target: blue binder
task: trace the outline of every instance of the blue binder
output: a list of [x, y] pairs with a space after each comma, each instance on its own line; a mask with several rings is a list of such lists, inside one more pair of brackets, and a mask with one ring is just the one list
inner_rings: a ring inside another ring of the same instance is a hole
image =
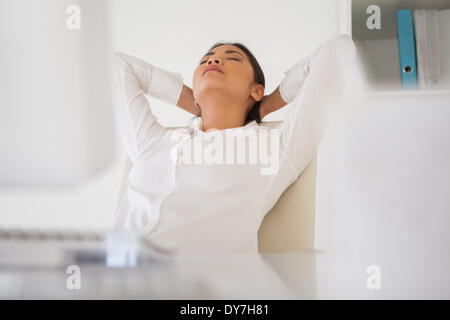
[[397, 10], [397, 28], [399, 53], [400, 61], [402, 84], [403, 89], [413, 90], [418, 88], [417, 80], [417, 76], [415, 44], [414, 27], [412, 13], [411, 9]]

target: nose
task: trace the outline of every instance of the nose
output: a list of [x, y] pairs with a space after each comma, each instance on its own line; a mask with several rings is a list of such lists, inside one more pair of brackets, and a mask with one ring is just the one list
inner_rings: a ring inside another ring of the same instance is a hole
[[207, 65], [210, 65], [214, 63], [219, 64], [220, 64], [221, 60], [218, 57], [212, 56], [211, 55], [207, 62]]

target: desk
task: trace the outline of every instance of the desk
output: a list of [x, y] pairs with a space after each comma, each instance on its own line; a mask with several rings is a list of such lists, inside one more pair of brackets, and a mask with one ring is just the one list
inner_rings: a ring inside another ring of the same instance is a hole
[[[2, 241], [0, 245], [0, 298], [5, 299], [200, 299], [260, 299], [264, 300], [277, 299], [411, 299], [422, 298], [450, 299], [450, 260], [447, 253], [442, 253], [438, 260], [432, 258], [428, 252], [416, 252], [411, 255], [401, 253], [383, 260], [373, 261], [366, 256], [360, 259], [348, 258], [343, 255], [336, 256], [319, 250], [300, 250], [282, 254], [230, 253], [178, 253], [168, 257], [157, 258], [142, 251], [138, 253], [137, 259], [126, 259], [127, 263], [120, 266], [110, 267], [111, 260], [99, 250], [96, 255], [80, 256], [75, 249], [63, 255], [59, 254], [60, 248], [53, 247], [38, 251], [40, 256], [51, 255], [47, 260], [41, 259], [40, 263], [33, 265], [5, 259], [9, 255], [19, 255], [30, 250], [33, 243], [12, 244]], [[368, 280], [372, 275], [367, 273], [369, 264], [379, 263], [381, 289], [370, 289], [367, 285]], [[71, 265], [79, 265], [80, 289], [68, 289], [67, 280], [75, 274], [66, 272]]]
[[[314, 254], [310, 252], [298, 252], [295, 257], [295, 264], [288, 262], [287, 256], [282, 260], [273, 255], [262, 255], [255, 253], [227, 253], [175, 252], [163, 254], [142, 246], [136, 246], [141, 243], [125, 239], [121, 242], [116, 240], [112, 242], [100, 239], [92, 239], [88, 241], [35, 241], [29, 239], [20, 241], [0, 240], [0, 298], [13, 299], [298, 299], [315, 297]], [[78, 289], [76, 284], [77, 280], [80, 285]]]

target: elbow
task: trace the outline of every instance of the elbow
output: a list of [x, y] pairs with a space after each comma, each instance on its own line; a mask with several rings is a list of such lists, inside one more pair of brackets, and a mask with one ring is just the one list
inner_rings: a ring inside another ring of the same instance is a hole
[[116, 75], [120, 74], [122, 70], [127, 69], [127, 63], [126, 54], [120, 51], [114, 51], [111, 58], [112, 59], [111, 63], [113, 70], [114, 74]]
[[354, 42], [351, 37], [345, 34], [342, 34], [326, 42], [322, 49], [329, 52], [334, 54], [335, 57], [339, 60], [349, 60], [355, 57], [356, 53], [356, 47]]
[[123, 61], [124, 53], [120, 51], [114, 51], [112, 55], [112, 60], [114, 65], [117, 65], [123, 63]]

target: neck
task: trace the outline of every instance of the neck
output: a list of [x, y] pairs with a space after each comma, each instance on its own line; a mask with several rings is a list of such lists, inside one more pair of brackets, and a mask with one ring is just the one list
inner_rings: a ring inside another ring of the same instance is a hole
[[[229, 100], [225, 99], [218, 99], [213, 103], [202, 103], [202, 125], [201, 130], [205, 132], [209, 130], [220, 130], [244, 126], [245, 122], [246, 115], [244, 111], [245, 107], [236, 105], [238, 104], [229, 103]], [[226, 101], [224, 103], [220, 101]]]

